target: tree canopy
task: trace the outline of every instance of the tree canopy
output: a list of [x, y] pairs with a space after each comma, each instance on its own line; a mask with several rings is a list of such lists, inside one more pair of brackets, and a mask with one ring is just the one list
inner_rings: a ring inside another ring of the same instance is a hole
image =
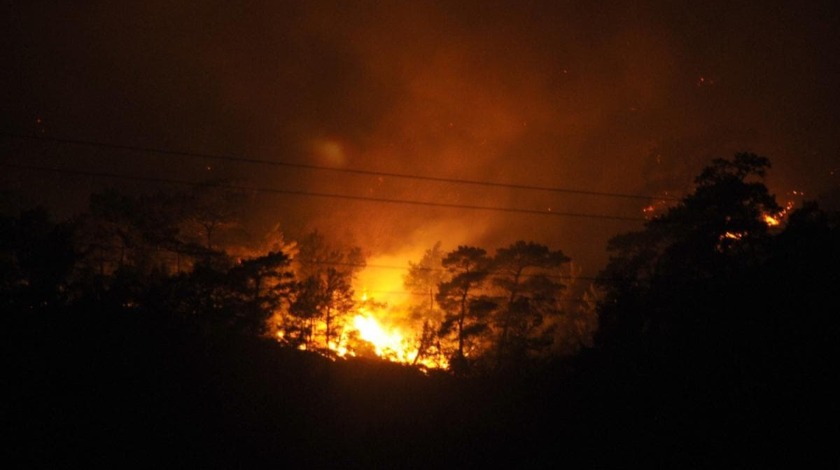
[[[731, 159], [716, 159], [697, 176], [694, 191], [665, 213], [647, 222], [643, 230], [618, 235], [609, 242], [610, 262], [598, 277], [604, 296], [599, 305], [600, 321], [597, 344], [619, 361], [631, 363], [661, 377], [709, 386], [724, 383], [728, 388], [716, 388], [717, 393], [729, 394], [744, 387], [787, 387], [806, 370], [822, 378], [829, 373], [820, 356], [837, 353], [837, 347], [822, 340], [824, 334], [837, 331], [835, 290], [826, 283], [838, 280], [840, 236], [837, 214], [823, 212], [814, 201], [792, 211], [782, 227], [772, 223], [782, 210], [762, 180], [770, 166], [769, 159], [742, 152]], [[727, 394], [719, 399], [732, 400]]]

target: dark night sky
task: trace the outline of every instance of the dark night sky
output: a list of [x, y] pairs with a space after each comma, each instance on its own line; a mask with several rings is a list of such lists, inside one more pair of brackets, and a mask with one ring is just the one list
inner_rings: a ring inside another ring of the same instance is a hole
[[[833, 2], [644, 2], [478, 1], [332, 2], [312, 1], [260, 2], [198, 1], [86, 2], [9, 0], [3, 3], [2, 68], [3, 121], [1, 131], [348, 168], [621, 193], [657, 195], [688, 190], [692, 177], [712, 158], [749, 150], [771, 158], [770, 188], [783, 201], [793, 189], [815, 196], [838, 186], [840, 110], [840, 8]], [[603, 264], [606, 239], [640, 224], [595, 219], [464, 211], [262, 194], [251, 201], [249, 214], [257, 232], [278, 222], [290, 235], [312, 227], [353, 237], [374, 254], [415, 253], [442, 239], [446, 249], [465, 242], [495, 248], [519, 239], [532, 239], [562, 249], [591, 273]], [[386, 198], [638, 216], [645, 201], [509, 190], [216, 162], [1, 138], [2, 161], [200, 181], [209, 177], [236, 177], [242, 184]], [[0, 181], [31, 200], [56, 205], [59, 211], [82, 210], [87, 191], [110, 184], [129, 190], [133, 184], [99, 178], [77, 178], [4, 169]]]

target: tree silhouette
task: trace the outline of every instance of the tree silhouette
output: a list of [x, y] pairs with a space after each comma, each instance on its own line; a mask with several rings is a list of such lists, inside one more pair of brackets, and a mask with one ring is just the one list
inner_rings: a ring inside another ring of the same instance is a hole
[[444, 279], [445, 272], [442, 268], [442, 262], [444, 254], [441, 250], [441, 242], [439, 241], [431, 248], [426, 250], [420, 261], [416, 263], [409, 261], [409, 268], [407, 273], [404, 278], [404, 286], [411, 292], [423, 296], [423, 310], [422, 317], [430, 317], [435, 308], [435, 296], [439, 285]]
[[449, 272], [450, 280], [439, 283], [437, 300], [444, 313], [444, 319], [440, 329], [440, 336], [447, 337], [454, 331], [458, 347], [450, 360], [451, 369], [457, 374], [465, 374], [469, 367], [466, 346], [470, 339], [484, 334], [489, 331], [489, 315], [498, 305], [486, 295], [480, 295], [480, 290], [488, 276], [491, 260], [484, 249], [470, 246], [460, 246], [455, 250], [450, 252], [442, 259], [442, 266]]
[[426, 356], [437, 340], [437, 331], [440, 327], [441, 321], [441, 311], [437, 308], [436, 297], [438, 287], [444, 280], [446, 273], [443, 269], [442, 262], [444, 254], [441, 250], [441, 242], [437, 242], [432, 248], [426, 250], [418, 263], [409, 262], [409, 269], [403, 281], [407, 290], [421, 297], [421, 301], [411, 306], [411, 317], [422, 321], [422, 328], [417, 342], [418, 346], [413, 363], [415, 364]]
[[101, 193], [91, 194], [89, 205], [89, 214], [81, 218], [80, 223], [81, 228], [79, 240], [80, 244], [80, 252], [94, 263], [93, 269], [102, 277], [109, 275], [131, 262], [134, 249], [141, 243], [142, 236], [137, 229], [135, 222], [135, 216], [139, 210], [139, 206], [134, 198], [119, 193], [112, 188]]
[[227, 181], [210, 181], [196, 187], [188, 196], [188, 209], [186, 221], [193, 227], [189, 230], [198, 236], [208, 251], [213, 251], [218, 243], [219, 234], [221, 230], [232, 228], [238, 224], [242, 204], [245, 199], [245, 194], [240, 191], [225, 187], [230, 183]]
[[711, 308], [715, 299], [704, 294], [715, 286], [723, 286], [765, 257], [770, 238], [764, 215], [777, 213], [780, 208], [761, 181], [770, 165], [768, 158], [740, 152], [732, 160], [716, 159], [695, 180], [696, 190], [665, 213], [647, 222], [644, 230], [622, 234], [611, 239], [607, 245], [611, 256], [607, 266], [599, 277], [606, 293], [601, 311], [601, 339], [612, 336], [611, 341], [618, 343], [640, 341], [647, 334], [678, 341], [679, 333], [697, 334], [708, 329], [714, 314], [693, 314], [705, 306]]
[[38, 208], [24, 211], [17, 216], [0, 216], [0, 291], [0, 305], [4, 305], [4, 313], [44, 310], [62, 306], [67, 300], [66, 286], [77, 257], [72, 245], [73, 225], [68, 223], [55, 224], [50, 219], [45, 208]]
[[[684, 431], [684, 423], [691, 422], [699, 436], [714, 435], [722, 422], [734, 423], [726, 431], [732, 442], [746, 442], [772, 446], [787, 444], [790, 429], [824, 429], [826, 413], [836, 417], [837, 358], [840, 353], [835, 337], [839, 333], [837, 283], [840, 279], [840, 218], [810, 202], [790, 214], [785, 225], [771, 228], [766, 219], [780, 209], [761, 181], [770, 165], [768, 159], [751, 154], [737, 154], [732, 160], [716, 159], [695, 179], [696, 189], [664, 214], [647, 222], [643, 230], [620, 235], [609, 241], [610, 261], [599, 277], [605, 294], [599, 305], [600, 325], [597, 340], [608, 374], [620, 377], [641, 395], [649, 395], [658, 414], [655, 426], [665, 432]], [[816, 441], [823, 437], [811, 432], [807, 441]]]
[[492, 261], [492, 283], [501, 291], [502, 303], [496, 314], [495, 323], [499, 331], [496, 343], [496, 368], [509, 367], [521, 367], [528, 356], [546, 349], [551, 345], [551, 331], [544, 328], [545, 317], [558, 316], [563, 312], [559, 303], [561, 292], [564, 287], [557, 279], [561, 268], [571, 260], [560, 251], [552, 251], [546, 246], [532, 242], [518, 241], [505, 248], [498, 249]]
[[267, 322], [274, 312], [282, 307], [284, 302], [288, 301], [293, 282], [293, 274], [290, 267], [291, 259], [286, 253], [279, 251], [242, 261], [228, 272], [228, 284], [231, 288], [233, 301], [231, 311], [232, 323], [235, 328], [259, 335], [264, 333], [267, 328]]
[[188, 271], [198, 258], [205, 261], [221, 254], [221, 250], [209, 250], [201, 239], [193, 233], [191, 207], [193, 203], [189, 195], [178, 192], [161, 192], [136, 196], [127, 196], [112, 189], [91, 195], [88, 212], [77, 217], [74, 222], [76, 226], [76, 245], [82, 259], [81, 269], [101, 277], [109, 275], [122, 268], [131, 267], [141, 273], [147, 274], [155, 269], [173, 273]]
[[817, 202], [811, 201], [791, 213], [784, 230], [773, 239], [772, 256], [756, 270], [755, 277], [767, 294], [759, 299], [760, 312], [752, 318], [749, 326], [752, 333], [748, 353], [752, 363], [759, 363], [762, 357], [770, 357], [775, 366], [774, 375], [789, 381], [783, 386], [814, 392], [815, 396], [803, 398], [811, 402], [815, 413], [824, 414], [835, 398], [828, 396], [836, 391], [836, 383], [840, 377], [837, 361], [840, 351], [836, 338], [840, 335], [840, 318], [837, 314], [837, 307], [840, 303], [840, 291], [836, 288], [840, 282], [840, 213], [836, 211], [828, 212], [821, 209]]

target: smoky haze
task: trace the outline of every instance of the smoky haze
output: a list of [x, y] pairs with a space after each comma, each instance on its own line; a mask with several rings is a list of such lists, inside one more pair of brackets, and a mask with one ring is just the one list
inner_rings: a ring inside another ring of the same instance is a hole
[[[4, 132], [257, 158], [337, 168], [625, 194], [677, 195], [689, 189], [692, 177], [711, 159], [746, 150], [768, 156], [772, 160], [771, 189], [782, 200], [793, 189], [814, 196], [837, 187], [838, 149], [840, 54], [837, 37], [838, 9], [830, 2], [789, 3], [705, 2], [688, 6], [667, 2], [455, 2], [174, 2], [150, 1], [125, 6], [107, 3], [6, 2], [3, 55]], [[591, 275], [606, 261], [605, 243], [613, 234], [641, 227], [640, 222], [460, 209], [301, 196], [259, 194], [252, 197], [247, 218], [255, 233], [278, 225], [292, 237], [314, 228], [354, 241], [373, 255], [418, 254], [441, 239], [446, 250], [467, 242], [493, 249], [523, 238], [561, 249]], [[454, 205], [485, 206], [642, 218], [646, 200], [517, 189], [217, 161], [3, 138], [3, 161], [182, 179], [231, 178], [247, 186]], [[131, 183], [11, 171], [2, 178], [5, 185], [26, 193], [26, 197], [71, 211], [82, 209], [88, 191], [110, 184], [130, 189]]]

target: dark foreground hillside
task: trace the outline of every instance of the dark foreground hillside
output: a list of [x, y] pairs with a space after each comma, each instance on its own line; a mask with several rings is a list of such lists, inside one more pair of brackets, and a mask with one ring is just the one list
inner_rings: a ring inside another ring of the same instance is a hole
[[[100, 315], [65, 312], [35, 321], [6, 321], [3, 333], [3, 461], [19, 461], [24, 468], [116, 468], [144, 464], [160, 467], [277, 468], [396, 468], [425, 467], [468, 468], [502, 464], [517, 468], [624, 467], [640, 464], [694, 466], [752, 466], [764, 460], [787, 459], [790, 465], [827, 455], [837, 461], [817, 436], [830, 440], [837, 422], [822, 423], [811, 416], [813, 404], [792, 402], [792, 391], [744, 390], [722, 385], [705, 387], [651, 375], [590, 354], [572, 363], [553, 365], [534, 378], [463, 380], [441, 374], [426, 376], [410, 368], [361, 360], [331, 362], [315, 355], [282, 349], [272, 342], [242, 337], [217, 336], [124, 313]], [[831, 428], [815, 431], [816, 424], [828, 424]]]

